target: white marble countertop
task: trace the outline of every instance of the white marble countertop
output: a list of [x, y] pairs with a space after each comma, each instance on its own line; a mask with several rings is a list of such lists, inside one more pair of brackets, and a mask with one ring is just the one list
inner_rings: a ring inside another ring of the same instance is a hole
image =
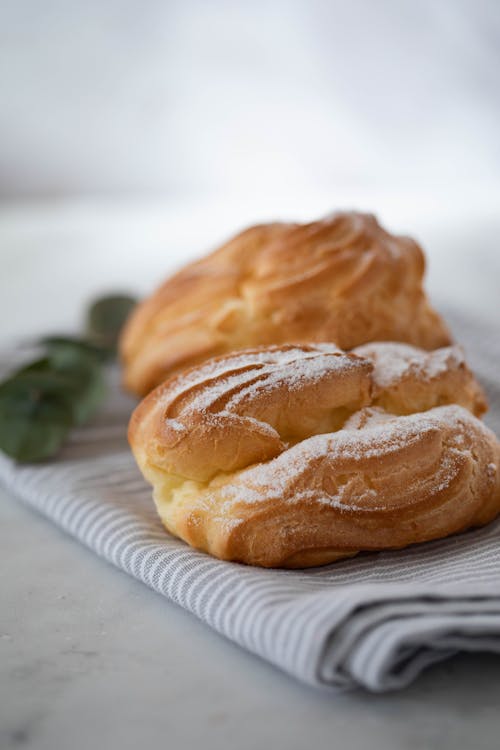
[[[335, 696], [307, 688], [220, 637], [196, 619], [101, 560], [0, 489], [1, 583], [0, 632], [0, 747], [40, 750], [103, 748], [109, 750], [159, 746], [182, 750], [199, 746], [209, 748], [323, 748], [403, 750], [458, 749], [491, 750], [498, 747], [500, 658], [487, 655], [459, 656], [427, 671], [412, 686], [398, 693], [379, 695], [357, 692]], [[117, 288], [146, 290], [170, 267], [206, 248], [244, 222], [270, 215], [259, 206], [231, 211], [232, 221], [227, 221], [228, 206], [182, 207], [75, 203], [55, 205], [3, 208], [0, 212], [0, 342], [5, 343], [38, 331], [50, 332], [75, 327], [86, 299], [92, 294]], [[439, 222], [429, 204], [379, 196], [375, 205], [389, 227], [418, 234], [430, 252], [429, 288], [446, 302], [459, 303], [473, 314], [478, 307], [498, 315], [500, 217], [494, 213], [498, 195], [483, 203], [478, 198], [475, 215], [465, 217], [449, 197], [438, 206], [446, 220]], [[325, 210], [327, 203], [311, 199], [304, 216]]]

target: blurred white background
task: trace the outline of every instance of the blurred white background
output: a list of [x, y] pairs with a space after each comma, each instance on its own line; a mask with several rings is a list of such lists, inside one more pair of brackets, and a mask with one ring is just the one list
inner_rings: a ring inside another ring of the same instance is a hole
[[120, 0], [0, 0], [0, 335], [11, 338], [43, 330], [74, 327], [89, 296], [119, 287], [147, 294], [175, 266], [206, 251], [248, 223], [276, 219], [312, 219], [340, 207], [374, 211], [390, 230], [415, 235], [430, 256], [428, 286], [436, 301], [498, 318], [500, 270], [500, 0]]
[[385, 186], [407, 188], [496, 182], [500, 174], [500, 2], [494, 0], [198, 0], [0, 0], [0, 195], [5, 198], [76, 194], [160, 192], [167, 195], [267, 194], [329, 190], [336, 186]]

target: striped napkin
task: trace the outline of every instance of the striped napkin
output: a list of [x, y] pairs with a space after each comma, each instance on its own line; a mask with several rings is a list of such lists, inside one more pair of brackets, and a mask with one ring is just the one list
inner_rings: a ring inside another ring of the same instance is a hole
[[[133, 403], [119, 391], [117, 373], [112, 374], [111, 396], [104, 410], [93, 424], [77, 430], [58, 461], [38, 466], [19, 466], [0, 456], [0, 478], [10, 490], [104, 558], [188, 610], [226, 637], [308, 684], [338, 690], [360, 686], [376, 692], [397, 689], [411, 682], [425, 667], [461, 651], [500, 651], [500, 520], [480, 530], [396, 552], [366, 554], [325, 567], [301, 571], [263, 570], [215, 560], [169, 536], [160, 524], [151, 499], [151, 491], [142, 478], [127, 447], [124, 432]], [[497, 332], [454, 316], [450, 318], [490, 399], [489, 425], [500, 432], [500, 391], [497, 362]]]

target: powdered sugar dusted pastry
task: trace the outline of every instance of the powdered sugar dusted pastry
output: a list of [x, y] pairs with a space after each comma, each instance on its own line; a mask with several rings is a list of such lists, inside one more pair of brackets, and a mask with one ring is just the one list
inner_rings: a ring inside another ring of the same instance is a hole
[[389, 356], [388, 344], [375, 345], [364, 355], [343, 352], [332, 344], [276, 346], [249, 350], [217, 358], [172, 378], [152, 392], [135, 410], [129, 429], [129, 440], [140, 468], [153, 486], [158, 512], [167, 529], [190, 544], [223, 559], [264, 566], [301, 567], [323, 564], [366, 550], [395, 548], [444, 536], [490, 521], [500, 510], [500, 446], [494, 434], [470, 412], [484, 410], [481, 389], [463, 362], [459, 351], [443, 350], [432, 355], [395, 344]]
[[487, 403], [483, 390], [466, 364], [463, 350], [458, 346], [445, 347], [429, 352], [407, 345], [389, 342], [379, 342], [356, 347], [352, 352], [372, 362], [374, 366], [373, 381], [375, 388], [373, 399], [374, 403], [395, 414], [408, 414], [429, 409], [436, 406], [453, 403], [463, 406], [477, 416], [481, 416], [487, 409]]
[[421, 248], [411, 239], [392, 235], [385, 231], [371, 215], [352, 212], [334, 214], [322, 220], [308, 224], [268, 224], [248, 229], [208, 256], [187, 266], [169, 279], [149, 298], [137, 307], [124, 330], [121, 345], [125, 386], [142, 396], [173, 373], [210, 357], [253, 346], [291, 342], [334, 341], [344, 349], [375, 340], [404, 341], [430, 350], [450, 343], [448, 330], [442, 320], [430, 306], [423, 291], [424, 257]]

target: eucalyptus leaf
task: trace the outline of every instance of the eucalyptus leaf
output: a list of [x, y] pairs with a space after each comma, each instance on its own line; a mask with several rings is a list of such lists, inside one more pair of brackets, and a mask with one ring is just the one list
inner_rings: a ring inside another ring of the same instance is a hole
[[102, 363], [115, 356], [118, 337], [124, 322], [135, 302], [129, 295], [114, 295], [96, 301], [90, 308], [88, 316], [88, 338], [65, 336], [48, 336], [39, 341], [46, 351], [44, 356], [22, 367], [7, 380], [0, 384], [0, 450], [19, 461], [37, 461], [49, 458], [57, 453], [71, 428], [87, 421], [99, 406], [105, 394], [105, 382]]
[[57, 453], [65, 439], [73, 421], [71, 402], [67, 395], [62, 392], [55, 380], [44, 373], [28, 372], [18, 377], [11, 378], [0, 386], [0, 449], [10, 456], [20, 461], [39, 461], [52, 456]]
[[66, 380], [67, 388], [72, 390], [73, 394], [72, 409], [74, 424], [80, 425], [86, 422], [94, 413], [104, 398], [106, 391], [105, 379], [100, 366], [96, 361], [82, 359], [77, 363], [61, 365], [57, 371]]
[[[49, 357], [40, 359], [20, 369], [12, 376], [11, 380], [22, 380], [28, 378], [30, 383], [39, 388], [44, 392], [59, 395], [68, 405], [71, 411], [73, 424], [81, 425], [91, 417], [105, 396], [106, 390], [105, 380], [100, 365], [94, 357], [82, 353], [72, 357], [56, 359]], [[3, 388], [0, 384], [0, 395]]]
[[47, 357], [43, 357], [27, 364], [18, 369], [9, 379], [0, 385], [0, 391], [3, 386], [13, 378], [26, 373], [42, 371], [42, 372], [46, 372], [50, 367], [50, 359]]
[[53, 361], [73, 360], [81, 356], [88, 356], [93, 357], [102, 362], [112, 359], [114, 355], [114, 350], [96, 343], [90, 342], [83, 338], [58, 335], [53, 335], [42, 338], [40, 342], [46, 349], [49, 355]]
[[129, 295], [121, 294], [116, 294], [100, 298], [93, 303], [89, 309], [87, 319], [87, 333], [90, 339], [100, 345], [116, 349], [120, 332], [131, 311], [136, 304], [136, 299]]

